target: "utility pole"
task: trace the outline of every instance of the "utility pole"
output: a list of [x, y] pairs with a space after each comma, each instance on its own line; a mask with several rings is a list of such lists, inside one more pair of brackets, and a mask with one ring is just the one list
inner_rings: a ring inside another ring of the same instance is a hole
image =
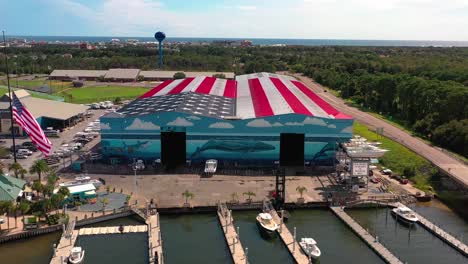
[[10, 126], [12, 138], [13, 146], [13, 151], [14, 163], [18, 162], [17, 161], [16, 154], [16, 147], [15, 138], [14, 127], [13, 112], [12, 103], [12, 99], [13, 95], [11, 91], [9, 75], [8, 62], [8, 58], [6, 50], [6, 45], [5, 31], [2, 31], [4, 46], [5, 65], [6, 69], [7, 80], [7, 84], [9, 96], [10, 116], [10, 118], [11, 126]]

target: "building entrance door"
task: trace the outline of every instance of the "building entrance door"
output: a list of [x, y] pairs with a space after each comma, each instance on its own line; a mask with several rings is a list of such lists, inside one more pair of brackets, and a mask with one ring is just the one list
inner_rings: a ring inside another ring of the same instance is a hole
[[186, 161], [186, 132], [161, 132], [161, 163], [168, 168], [174, 168], [181, 165], [184, 165]]
[[304, 166], [304, 142], [305, 138], [304, 134], [284, 133], [280, 133], [280, 166]]

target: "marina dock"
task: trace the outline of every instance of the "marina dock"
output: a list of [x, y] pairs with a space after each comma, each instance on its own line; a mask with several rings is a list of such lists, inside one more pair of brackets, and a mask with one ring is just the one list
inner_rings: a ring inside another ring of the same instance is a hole
[[164, 263], [163, 249], [162, 244], [162, 237], [160, 225], [159, 213], [156, 212], [155, 214], [151, 214], [146, 218], [146, 222], [148, 229], [148, 239], [149, 259], [149, 263], [157, 263], [161, 264]]
[[297, 264], [307, 264], [311, 262], [308, 257], [301, 249], [300, 245], [291, 233], [287, 227], [282, 221], [282, 220], [278, 215], [275, 209], [271, 208], [268, 211], [272, 217], [274, 221], [280, 225], [280, 227], [277, 232], [281, 239], [288, 249], [289, 252]]
[[329, 207], [334, 213], [336, 215], [357, 234], [360, 238], [368, 244], [370, 248], [374, 250], [386, 263], [393, 264], [403, 264], [403, 262], [401, 261], [394, 255], [374, 237], [346, 213], [342, 207]]
[[217, 211], [218, 218], [222, 228], [225, 239], [230, 251], [232, 259], [235, 264], [241, 264], [248, 263], [245, 253], [237, 232], [234, 226], [233, 222], [232, 211], [228, 210], [226, 204], [220, 204], [218, 207], [218, 213]]
[[[418, 223], [430, 232], [461, 253], [465, 256], [468, 256], [468, 246], [464, 243], [450, 234], [445, 231], [428, 220], [424, 217], [417, 213], [413, 210], [413, 213], [417, 216], [419, 220]], [[397, 207], [400, 206], [406, 206], [403, 204], [399, 203], [395, 203], [393, 206]]]
[[78, 233], [80, 236], [85, 235], [91, 235], [110, 234], [131, 233], [143, 232], [147, 232], [148, 228], [147, 225], [137, 225], [135, 226], [121, 226], [123, 227], [117, 226], [105, 227], [83, 228], [79, 229]]
[[54, 254], [50, 262], [50, 264], [64, 264], [68, 263], [68, 258], [73, 247], [79, 234], [78, 235], [78, 230], [71, 230], [70, 232], [66, 231], [63, 234], [61, 238], [59, 243], [54, 250]]

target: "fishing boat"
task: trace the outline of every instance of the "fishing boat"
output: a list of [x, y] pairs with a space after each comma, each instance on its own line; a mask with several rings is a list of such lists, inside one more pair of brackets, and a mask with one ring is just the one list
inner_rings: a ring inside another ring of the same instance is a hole
[[316, 259], [320, 257], [321, 253], [320, 249], [317, 246], [317, 245], [316, 241], [312, 238], [302, 238], [300, 242], [299, 243], [301, 247], [301, 248], [307, 256], [309, 256], [314, 259]]
[[70, 255], [68, 259], [68, 262], [74, 264], [79, 264], [83, 262], [85, 251], [80, 247], [73, 247], [71, 250]]
[[401, 222], [405, 224], [412, 224], [418, 222], [419, 219], [417, 217], [412, 210], [405, 206], [400, 206], [391, 210], [392, 214]]
[[278, 225], [274, 221], [269, 213], [261, 213], [257, 215], [256, 219], [257, 225], [262, 233], [268, 236], [269, 237], [274, 237], [278, 228]]

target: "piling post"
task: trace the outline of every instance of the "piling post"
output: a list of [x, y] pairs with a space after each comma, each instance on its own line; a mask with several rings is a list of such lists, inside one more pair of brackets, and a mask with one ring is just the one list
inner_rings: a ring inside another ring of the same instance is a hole
[[233, 253], [232, 253], [234, 256], [235, 252], [235, 244], [236, 242], [234, 237], [233, 239]]
[[284, 220], [284, 211], [285, 210], [281, 209], [281, 215], [280, 228], [279, 232], [282, 233], [282, 229]]
[[294, 239], [293, 244], [293, 252], [295, 252], [296, 238], [296, 227], [294, 227], [294, 234], [293, 232], [294, 236], [293, 234]]
[[161, 243], [162, 238], [161, 237], [161, 231], [158, 231], [158, 245], [162, 244]]
[[227, 235], [228, 229], [228, 219], [226, 216], [225, 221], [225, 232]]
[[159, 212], [157, 212], [156, 215], [156, 221], [157, 219], [156, 224], [157, 222], [156, 226], [159, 227], [160, 223], [158, 222], [160, 221], [159, 216]]
[[237, 230], [237, 237], [239, 241], [240, 239], [240, 228], [238, 225]]
[[245, 258], [246, 262], [244, 263], [248, 264], [248, 247], [246, 247], [245, 250]]
[[229, 210], [229, 224], [232, 224], [233, 219], [232, 214], [232, 210]]

